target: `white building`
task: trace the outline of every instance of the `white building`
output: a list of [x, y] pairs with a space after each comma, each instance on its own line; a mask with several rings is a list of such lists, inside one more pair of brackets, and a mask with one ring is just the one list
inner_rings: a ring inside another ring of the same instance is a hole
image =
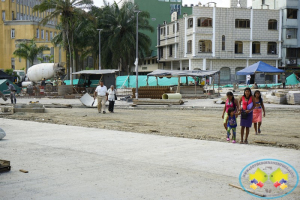
[[300, 1], [296, 0], [253, 0], [252, 5], [254, 9], [258, 8], [259, 9], [273, 9], [277, 10], [281, 13], [282, 19], [282, 28], [281, 26], [282, 32], [282, 59], [280, 65], [283, 69], [287, 70], [288, 74], [293, 72], [300, 73], [300, 67], [298, 67], [300, 63], [300, 33], [298, 30], [300, 26], [299, 13]]
[[[208, 5], [200, 6], [198, 5], [193, 7], [193, 14], [167, 24], [165, 23], [158, 28], [158, 50], [159, 54], [158, 59], [160, 64], [159, 69], [190, 70], [198, 68], [205, 70], [221, 70], [220, 80], [222, 84], [238, 82], [245, 82], [245, 76], [235, 76], [236, 72], [259, 61], [263, 61], [278, 68], [281, 57], [281, 43], [282, 33], [280, 28], [282, 23], [281, 13], [279, 10], [261, 9], [255, 9], [247, 8], [247, 0], [232, 0], [229, 8], [221, 8], [212, 3]], [[277, 81], [275, 76], [270, 76], [258, 75], [251, 80], [258, 83], [273, 82]]]

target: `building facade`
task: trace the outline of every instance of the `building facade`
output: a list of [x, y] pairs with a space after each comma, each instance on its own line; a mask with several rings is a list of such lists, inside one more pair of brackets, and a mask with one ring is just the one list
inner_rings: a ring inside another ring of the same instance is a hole
[[[204, 70], [220, 70], [220, 80], [221, 84], [245, 82], [245, 76], [235, 76], [236, 72], [259, 61], [263, 61], [273, 66], [278, 67], [281, 56], [281, 29], [277, 28], [282, 25], [282, 19], [278, 10], [255, 9], [247, 8], [247, 0], [232, 0], [229, 8], [216, 7], [215, 3], [207, 4], [203, 6], [193, 6], [191, 15], [186, 15], [181, 19], [168, 23], [162, 24], [158, 32], [158, 57], [160, 65], [160, 69], [187, 70], [199, 69]], [[277, 76], [267, 76], [263, 75], [257, 75], [252, 77], [252, 82], [262, 83], [269, 82], [277, 82]]]
[[[44, 51], [43, 55], [39, 55], [39, 57], [44, 59], [44, 62], [49, 62], [49, 57], [53, 56], [54, 62], [66, 62], [66, 52], [60, 47], [54, 46], [51, 42], [52, 39], [58, 32], [55, 27], [57, 24], [57, 20], [51, 21], [45, 26], [39, 24], [40, 21], [52, 11], [42, 13], [36, 12], [32, 12], [33, 7], [38, 4], [39, 4], [39, 0], [1, 0], [0, 3], [1, 18], [0, 23], [0, 69], [25, 69], [29, 64], [25, 59], [21, 59], [13, 55], [13, 52], [17, 49], [20, 42], [28, 41], [34, 39], [38, 45], [46, 45], [51, 49], [48, 51]], [[37, 58], [33, 64], [41, 63]]]
[[[139, 9], [140, 10], [149, 12], [150, 16], [149, 23], [154, 29], [154, 32], [146, 31], [140, 31], [149, 36], [151, 40], [150, 55], [142, 61], [140, 62], [139, 69], [140, 74], [146, 74], [154, 70], [158, 69], [157, 56], [157, 40], [158, 36], [157, 33], [157, 29], [158, 25], [164, 23], [165, 20], [168, 24], [171, 20], [171, 15], [173, 12], [177, 12], [177, 18], [182, 18], [185, 13], [190, 14], [192, 13], [192, 9], [191, 5], [182, 5], [182, 0], [128, 0], [138, 5]], [[131, 70], [134, 71], [134, 66]]]
[[258, 9], [273, 9], [277, 10], [281, 13], [282, 21], [282, 26], [280, 27], [282, 31], [282, 59], [279, 67], [286, 70], [287, 74], [294, 72], [300, 74], [300, 33], [299, 29], [300, 25], [300, 1], [296, 0], [253, 0], [252, 3], [253, 8]]

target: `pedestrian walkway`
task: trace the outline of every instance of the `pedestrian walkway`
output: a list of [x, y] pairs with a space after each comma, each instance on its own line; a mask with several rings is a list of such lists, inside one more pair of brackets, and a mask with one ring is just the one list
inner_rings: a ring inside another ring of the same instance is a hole
[[[279, 159], [288, 162], [300, 172], [300, 151], [288, 149], [226, 143], [152, 135], [88, 128], [23, 121], [1, 119], [0, 127], [5, 130], [7, 135], [0, 143], [0, 158], [11, 161], [12, 168], [11, 172], [0, 174], [0, 193], [2, 199], [129, 199], [218, 199], [223, 200], [257, 199], [241, 190], [228, 186], [229, 183], [239, 185], [238, 175], [247, 164], [259, 159], [268, 158]], [[295, 200], [300, 194], [299, 187], [287, 197]], [[20, 173], [19, 169], [29, 170], [28, 174]]]

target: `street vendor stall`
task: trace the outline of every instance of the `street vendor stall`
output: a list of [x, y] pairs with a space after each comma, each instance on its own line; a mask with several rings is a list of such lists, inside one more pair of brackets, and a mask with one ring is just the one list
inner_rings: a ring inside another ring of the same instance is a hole
[[[196, 79], [197, 78], [208, 77], [212, 77], [213, 79], [213, 84], [212, 82], [213, 88], [214, 91], [214, 85], [215, 75], [221, 76], [220, 75], [220, 71], [202, 70], [156, 70], [147, 75], [147, 81], [149, 76], [155, 76], [156, 78], [167, 77], [178, 77], [178, 82], [177, 93], [180, 93], [180, 83], [181, 77], [187, 77], [185, 78], [192, 77], [195, 81]], [[220, 80], [220, 76], [218, 79], [218, 85], [219, 87]], [[196, 87], [197, 85], [195, 83], [195, 95], [196, 93]]]
[[116, 84], [116, 72], [119, 70], [111, 69], [106, 69], [104, 70], [85, 70], [73, 73], [73, 75], [79, 75], [79, 78], [78, 83], [75, 87], [77, 91], [81, 91], [85, 90], [89, 92], [89, 93], [93, 92], [94, 88], [96, 88], [98, 85], [100, 80], [102, 80], [107, 87], [109, 87]]

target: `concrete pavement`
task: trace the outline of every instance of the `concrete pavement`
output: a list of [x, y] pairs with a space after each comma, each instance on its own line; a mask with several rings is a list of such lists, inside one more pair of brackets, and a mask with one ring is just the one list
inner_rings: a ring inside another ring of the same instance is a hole
[[[299, 151], [290, 149], [245, 145], [159, 136], [116, 131], [32, 122], [1, 119], [0, 127], [5, 130], [7, 135], [0, 143], [0, 159], [11, 160], [12, 172], [0, 174], [0, 199], [119, 199], [232, 199], [256, 199], [245, 192], [228, 186], [229, 183], [239, 185], [238, 177], [240, 172], [247, 164], [258, 159], [269, 158], [279, 159], [287, 162], [294, 166], [299, 173], [300, 169], [300, 156]], [[284, 199], [298, 199], [300, 192], [299, 187]], [[20, 173], [19, 169], [29, 170], [28, 174]]]

